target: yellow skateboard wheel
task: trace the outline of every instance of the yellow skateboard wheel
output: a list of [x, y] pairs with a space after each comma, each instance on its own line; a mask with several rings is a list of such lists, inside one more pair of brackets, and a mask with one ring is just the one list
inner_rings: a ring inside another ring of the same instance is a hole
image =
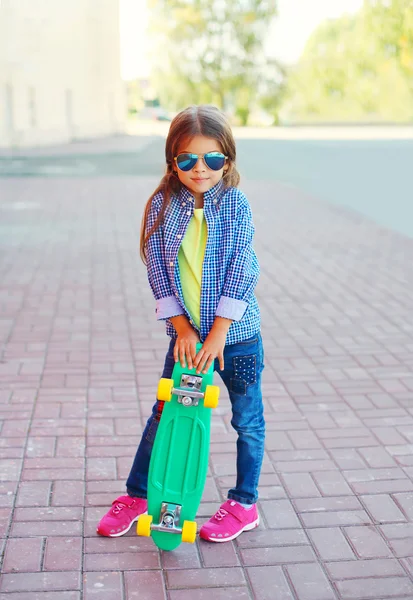
[[219, 402], [219, 398], [220, 388], [214, 385], [207, 385], [205, 390], [204, 399], [204, 406], [207, 408], [217, 408]]
[[158, 385], [157, 399], [161, 401], [165, 401], [169, 402], [172, 397], [172, 391], [174, 384], [173, 379], [161, 378]]
[[194, 521], [184, 521], [182, 531], [182, 542], [193, 543], [194, 543], [196, 539], [197, 527], [197, 523]]
[[137, 524], [137, 534], [141, 536], [150, 537], [151, 533], [151, 524], [153, 519], [152, 515], [144, 514], [143, 514], [139, 516]]

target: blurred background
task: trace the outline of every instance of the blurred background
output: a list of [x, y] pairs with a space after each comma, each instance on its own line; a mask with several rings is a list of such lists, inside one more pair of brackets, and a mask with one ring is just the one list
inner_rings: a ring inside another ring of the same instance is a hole
[[231, 120], [237, 142], [237, 161], [244, 181], [276, 181], [300, 189], [320, 199], [356, 210], [405, 234], [413, 235], [413, 207], [408, 196], [413, 150], [413, 0], [191, 0], [53, 0], [0, 0], [0, 177], [94, 177], [106, 175], [152, 177], [155, 186], [164, 171], [164, 141], [173, 115], [191, 103], [212, 103], [223, 109]]
[[411, 124], [413, 120], [413, 8], [411, 0], [199, 0], [75, 0], [71, 2], [38, 0], [0, 0], [0, 146], [10, 148], [60, 142], [124, 132], [139, 132], [143, 124], [168, 122], [178, 110], [192, 103], [212, 103], [224, 109], [230, 116], [234, 125], [263, 127], [311, 124]]

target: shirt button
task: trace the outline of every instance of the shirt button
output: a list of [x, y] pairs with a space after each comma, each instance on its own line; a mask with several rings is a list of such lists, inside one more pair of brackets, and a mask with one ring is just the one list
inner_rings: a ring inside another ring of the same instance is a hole
[[176, 292], [175, 291], [175, 296], [178, 297], [178, 293]]
[[182, 237], [181, 233], [180, 235], [179, 233], [177, 236], [178, 239], [181, 239]]
[[183, 201], [182, 206], [186, 206], [186, 203], [184, 202]]
[[187, 214], [189, 217], [191, 215], [191, 211], [187, 211], [186, 215]]
[[213, 202], [215, 205], [217, 203], [217, 199], [214, 199]]
[[172, 267], [174, 263], [171, 261], [170, 264], [171, 268]]

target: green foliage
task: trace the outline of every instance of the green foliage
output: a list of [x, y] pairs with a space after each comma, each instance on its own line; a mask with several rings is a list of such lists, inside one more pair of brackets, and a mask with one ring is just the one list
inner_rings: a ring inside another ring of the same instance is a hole
[[[256, 105], [263, 90], [267, 91], [269, 60], [264, 56], [263, 46], [266, 34], [272, 18], [276, 13], [276, 0], [149, 0], [154, 51], [154, 85], [163, 104], [172, 109], [179, 109], [189, 104], [212, 103], [224, 109], [234, 111], [242, 124], [246, 124], [251, 110]], [[277, 71], [273, 68], [270, 75], [274, 77]]]
[[309, 39], [299, 63], [290, 78], [286, 107], [291, 120], [395, 121], [404, 122], [413, 120], [413, 0], [366, 0], [363, 9], [355, 15], [323, 23]]

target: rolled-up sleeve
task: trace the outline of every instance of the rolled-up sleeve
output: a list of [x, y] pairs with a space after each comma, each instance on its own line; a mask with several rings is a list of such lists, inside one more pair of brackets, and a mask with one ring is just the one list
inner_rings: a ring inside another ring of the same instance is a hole
[[[162, 223], [150, 237], [147, 242], [147, 273], [149, 283], [156, 301], [156, 314], [158, 320], [163, 320], [180, 315], [185, 313], [182, 307], [173, 291], [165, 266], [165, 254], [163, 238], [163, 229]], [[161, 209], [163, 198], [161, 192], [153, 198], [150, 210], [148, 215], [147, 230], [151, 229], [155, 222]]]
[[253, 246], [253, 239], [255, 231], [251, 210], [247, 198], [241, 193], [234, 230], [235, 238], [233, 252], [225, 278], [225, 282], [215, 315], [236, 321], [241, 320], [248, 306], [250, 300], [253, 296], [260, 272], [258, 261]]

